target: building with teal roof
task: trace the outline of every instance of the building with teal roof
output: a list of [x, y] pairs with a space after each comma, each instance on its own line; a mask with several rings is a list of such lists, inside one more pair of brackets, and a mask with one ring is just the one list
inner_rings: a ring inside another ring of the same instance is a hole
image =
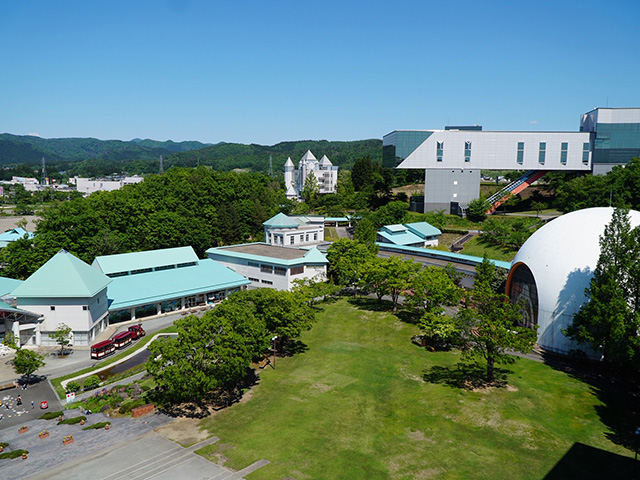
[[51, 336], [62, 322], [71, 327], [73, 332], [72, 343], [76, 345], [89, 345], [92, 341], [108, 324], [108, 312], [107, 287], [112, 280], [65, 250], [61, 250], [10, 293], [15, 298], [16, 308], [33, 313], [43, 320], [36, 325], [30, 324], [19, 324], [20, 343], [24, 345], [56, 345], [55, 340]]
[[442, 233], [440, 230], [426, 222], [415, 222], [402, 225], [399, 224], [383, 226], [377, 233], [377, 241], [381, 243], [386, 243], [401, 246], [424, 248], [430, 246], [438, 246], [439, 237]]
[[325, 255], [315, 247], [305, 249], [271, 245], [266, 243], [252, 243], [212, 248], [206, 251], [210, 259], [217, 261], [245, 277], [251, 282], [250, 288], [274, 288], [280, 290], [289, 290], [297, 279], [311, 279], [322, 280], [326, 279], [328, 261]]
[[263, 223], [265, 235], [265, 242], [270, 245], [278, 246], [295, 247], [310, 245], [315, 245], [324, 242], [324, 217], [311, 215], [303, 216], [291, 216], [283, 213], [279, 213]]
[[20, 227], [15, 227], [17, 228], [10, 229], [0, 234], [0, 248], [4, 248], [10, 243], [23, 238], [31, 239], [35, 235], [31, 232], [29, 232], [24, 229]]
[[247, 279], [221, 264], [209, 259], [199, 259], [191, 246], [96, 257], [92, 264], [95, 270], [111, 279], [108, 289], [109, 308], [111, 323], [139, 318], [197, 306], [218, 303], [232, 293], [240, 289], [244, 289], [250, 283]]

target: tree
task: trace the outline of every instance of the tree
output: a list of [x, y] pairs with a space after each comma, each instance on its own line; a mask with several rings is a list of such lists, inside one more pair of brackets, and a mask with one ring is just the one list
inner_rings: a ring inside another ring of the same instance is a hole
[[61, 345], [61, 350], [60, 355], [64, 354], [64, 350], [67, 345], [69, 345], [71, 339], [72, 329], [71, 327], [63, 323], [60, 323], [57, 328], [56, 331], [51, 334], [51, 338], [55, 340], [57, 344]]
[[332, 283], [321, 278], [313, 278], [295, 279], [293, 282], [294, 286], [291, 291], [299, 293], [304, 300], [310, 305], [312, 306], [317, 298], [327, 299], [326, 297], [337, 294], [340, 288]]
[[475, 222], [481, 222], [485, 220], [487, 216], [487, 212], [489, 209], [489, 205], [486, 198], [484, 196], [480, 196], [480, 197], [469, 202], [468, 207], [468, 218]]
[[404, 259], [398, 256], [392, 256], [383, 261], [383, 267], [385, 275], [387, 279], [386, 283], [388, 291], [392, 299], [393, 309], [394, 313], [397, 309], [398, 301], [401, 294], [409, 289], [413, 286], [412, 282], [417, 273], [422, 268], [420, 264], [415, 262], [411, 259]]
[[14, 362], [14, 368], [17, 374], [27, 375], [27, 383], [29, 383], [31, 375], [40, 368], [45, 365], [44, 356], [30, 350], [19, 348], [16, 352], [13, 362]]
[[320, 189], [319, 188], [318, 180], [313, 172], [311, 172], [306, 176], [301, 194], [301, 195], [305, 202], [309, 204], [313, 204], [317, 197]]
[[393, 201], [379, 208], [376, 213], [375, 217], [375, 224], [378, 228], [384, 225], [400, 224], [405, 222], [409, 208], [408, 202]]
[[531, 207], [535, 212], [536, 210], [536, 217], [539, 218], [540, 212], [546, 208], [546, 204], [543, 203], [539, 201], [536, 201], [532, 202]]
[[465, 307], [460, 309], [457, 316], [457, 322], [461, 333], [460, 337], [463, 354], [466, 358], [476, 359], [481, 358], [486, 362], [486, 381], [492, 383], [495, 379], [495, 363], [512, 363], [517, 358], [505, 352], [510, 351], [526, 353], [531, 351], [537, 338], [536, 330], [518, 326], [521, 316], [520, 309], [518, 305], [511, 302], [505, 295], [493, 293], [486, 283], [481, 283], [466, 297]]
[[371, 245], [375, 244], [377, 237], [377, 232], [374, 224], [369, 218], [365, 217], [358, 222], [354, 235], [354, 239], [361, 242], [365, 244]]
[[330, 272], [336, 284], [353, 287], [354, 291], [354, 296], [357, 297], [357, 292], [358, 286], [363, 280], [364, 273], [366, 270], [368, 261], [375, 256], [375, 252], [366, 245], [358, 241], [346, 239], [340, 239], [332, 244], [327, 251], [327, 258], [330, 264]]
[[361, 191], [373, 187], [373, 167], [370, 155], [366, 155], [357, 159], [351, 171], [351, 178], [355, 191]]
[[149, 345], [150, 356], [146, 364], [147, 370], [154, 378], [157, 386], [156, 392], [157, 400], [166, 405], [187, 402], [203, 405], [211, 394], [235, 389], [249, 369], [251, 354], [247, 347], [245, 338], [237, 332], [227, 318], [208, 312], [201, 317], [190, 316], [175, 321], [178, 337], [159, 339]]
[[406, 296], [406, 304], [422, 315], [426, 312], [430, 312], [436, 314], [440, 314], [444, 311], [443, 306], [457, 303], [461, 296], [461, 291], [455, 284], [447, 273], [442, 268], [434, 266], [427, 266], [414, 275], [409, 286], [411, 294]]
[[638, 334], [640, 326], [640, 228], [631, 229], [627, 209], [616, 209], [600, 240], [600, 255], [589, 285], [584, 292], [590, 298], [574, 317], [572, 324], [566, 329], [565, 334], [580, 343], [586, 344], [603, 355], [603, 360], [611, 366], [627, 370], [640, 360], [640, 338]]
[[369, 259], [363, 274], [363, 281], [368, 291], [369, 290], [376, 294], [378, 301], [381, 302], [384, 295], [388, 294], [389, 290], [387, 280], [388, 280], [387, 273], [385, 266], [386, 259], [378, 257], [374, 257]]

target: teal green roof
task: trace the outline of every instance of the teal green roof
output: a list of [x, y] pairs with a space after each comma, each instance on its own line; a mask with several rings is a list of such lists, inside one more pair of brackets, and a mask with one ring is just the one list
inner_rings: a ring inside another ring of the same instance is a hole
[[0, 277], [0, 297], [10, 294], [14, 290], [21, 284], [23, 283], [23, 281], [9, 278], [5, 277]]
[[441, 235], [442, 233], [439, 229], [426, 222], [417, 222], [413, 223], [403, 225], [408, 228], [411, 232], [415, 234], [423, 237], [427, 237]]
[[251, 283], [246, 278], [221, 264], [210, 259], [199, 260], [198, 264], [175, 269], [155, 271], [113, 278], [107, 292], [110, 303], [109, 310], [113, 311], [177, 299], [185, 296], [189, 296], [231, 288], [237, 288]]
[[26, 315], [34, 317], [38, 317], [41, 315], [30, 312], [16, 308], [4, 302], [0, 302], [0, 311]]
[[[483, 263], [483, 258], [469, 255], [440, 250], [407, 246], [400, 246], [379, 242], [375, 242], [381, 250], [396, 251], [404, 251], [410, 253], [414, 253], [420, 256], [443, 259], [444, 260], [451, 259], [452, 261], [459, 260], [465, 263], [477, 265]], [[491, 259], [487, 259], [493, 264], [498, 267], [508, 270], [511, 268], [511, 262]]]
[[348, 222], [349, 220], [349, 218], [345, 217], [325, 217], [325, 222]]
[[111, 282], [110, 278], [64, 250], [61, 250], [55, 255], [12, 292], [12, 296], [19, 298], [91, 298], [106, 287]]
[[197, 262], [198, 258], [193, 248], [189, 246], [184, 247], [170, 248], [139, 252], [135, 252], [96, 257], [91, 265], [106, 275], [117, 273], [153, 268]]
[[263, 221], [263, 226], [268, 227], [293, 228], [297, 228], [300, 224], [297, 220], [293, 219], [282, 213], [278, 213], [278, 214], [264, 222]]
[[389, 242], [396, 245], [417, 245], [421, 246], [424, 244], [424, 240], [410, 232], [405, 229], [392, 233], [384, 230], [384, 229], [378, 232], [378, 236], [385, 238]]

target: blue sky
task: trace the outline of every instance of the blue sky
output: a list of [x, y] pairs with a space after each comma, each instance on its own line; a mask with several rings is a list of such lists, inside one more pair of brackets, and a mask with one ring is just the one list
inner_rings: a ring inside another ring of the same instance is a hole
[[518, 2], [514, 1], [287, 1], [269, 0], [204, 1], [172, 0], [136, 1], [0, 1], [0, 132], [23, 135], [35, 132], [43, 137], [90, 137], [127, 140], [139, 138], [273, 144], [281, 141], [306, 139], [349, 140], [380, 137], [395, 129], [439, 129], [445, 125], [480, 124], [487, 130], [578, 130], [579, 116], [595, 106], [640, 107], [640, 40], [638, 36], [639, 0]]

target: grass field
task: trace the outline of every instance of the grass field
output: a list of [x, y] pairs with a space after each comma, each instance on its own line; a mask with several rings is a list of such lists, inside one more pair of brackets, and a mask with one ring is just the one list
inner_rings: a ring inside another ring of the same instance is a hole
[[[436, 478], [459, 479], [542, 479], [576, 442], [627, 457], [633, 456], [631, 452], [609, 440], [607, 427], [602, 419], [611, 416], [612, 407], [604, 404], [592, 386], [540, 362], [522, 359], [509, 367], [508, 388], [473, 391], [454, 386], [458, 371], [453, 365], [460, 359], [456, 352], [431, 353], [412, 344], [410, 339], [417, 329], [385, 311], [379, 311], [375, 302], [366, 300], [357, 302], [341, 299], [333, 303], [321, 304], [317, 324], [301, 338], [309, 349], [290, 358], [279, 358], [275, 370], [268, 368], [260, 372], [261, 379], [246, 403], [236, 405], [202, 421], [201, 425], [220, 438], [219, 442], [198, 451], [204, 456], [238, 469], [261, 459], [270, 460], [270, 464], [249, 475], [247, 479], [417, 479]], [[606, 478], [615, 478], [613, 466], [605, 465]]]
[[478, 235], [476, 236], [464, 244], [464, 247], [461, 253], [478, 257], [482, 257], [486, 254], [490, 259], [506, 261], [511, 261], [517, 253], [517, 250], [511, 250], [507, 248], [489, 244], [488, 242], [483, 242]]

